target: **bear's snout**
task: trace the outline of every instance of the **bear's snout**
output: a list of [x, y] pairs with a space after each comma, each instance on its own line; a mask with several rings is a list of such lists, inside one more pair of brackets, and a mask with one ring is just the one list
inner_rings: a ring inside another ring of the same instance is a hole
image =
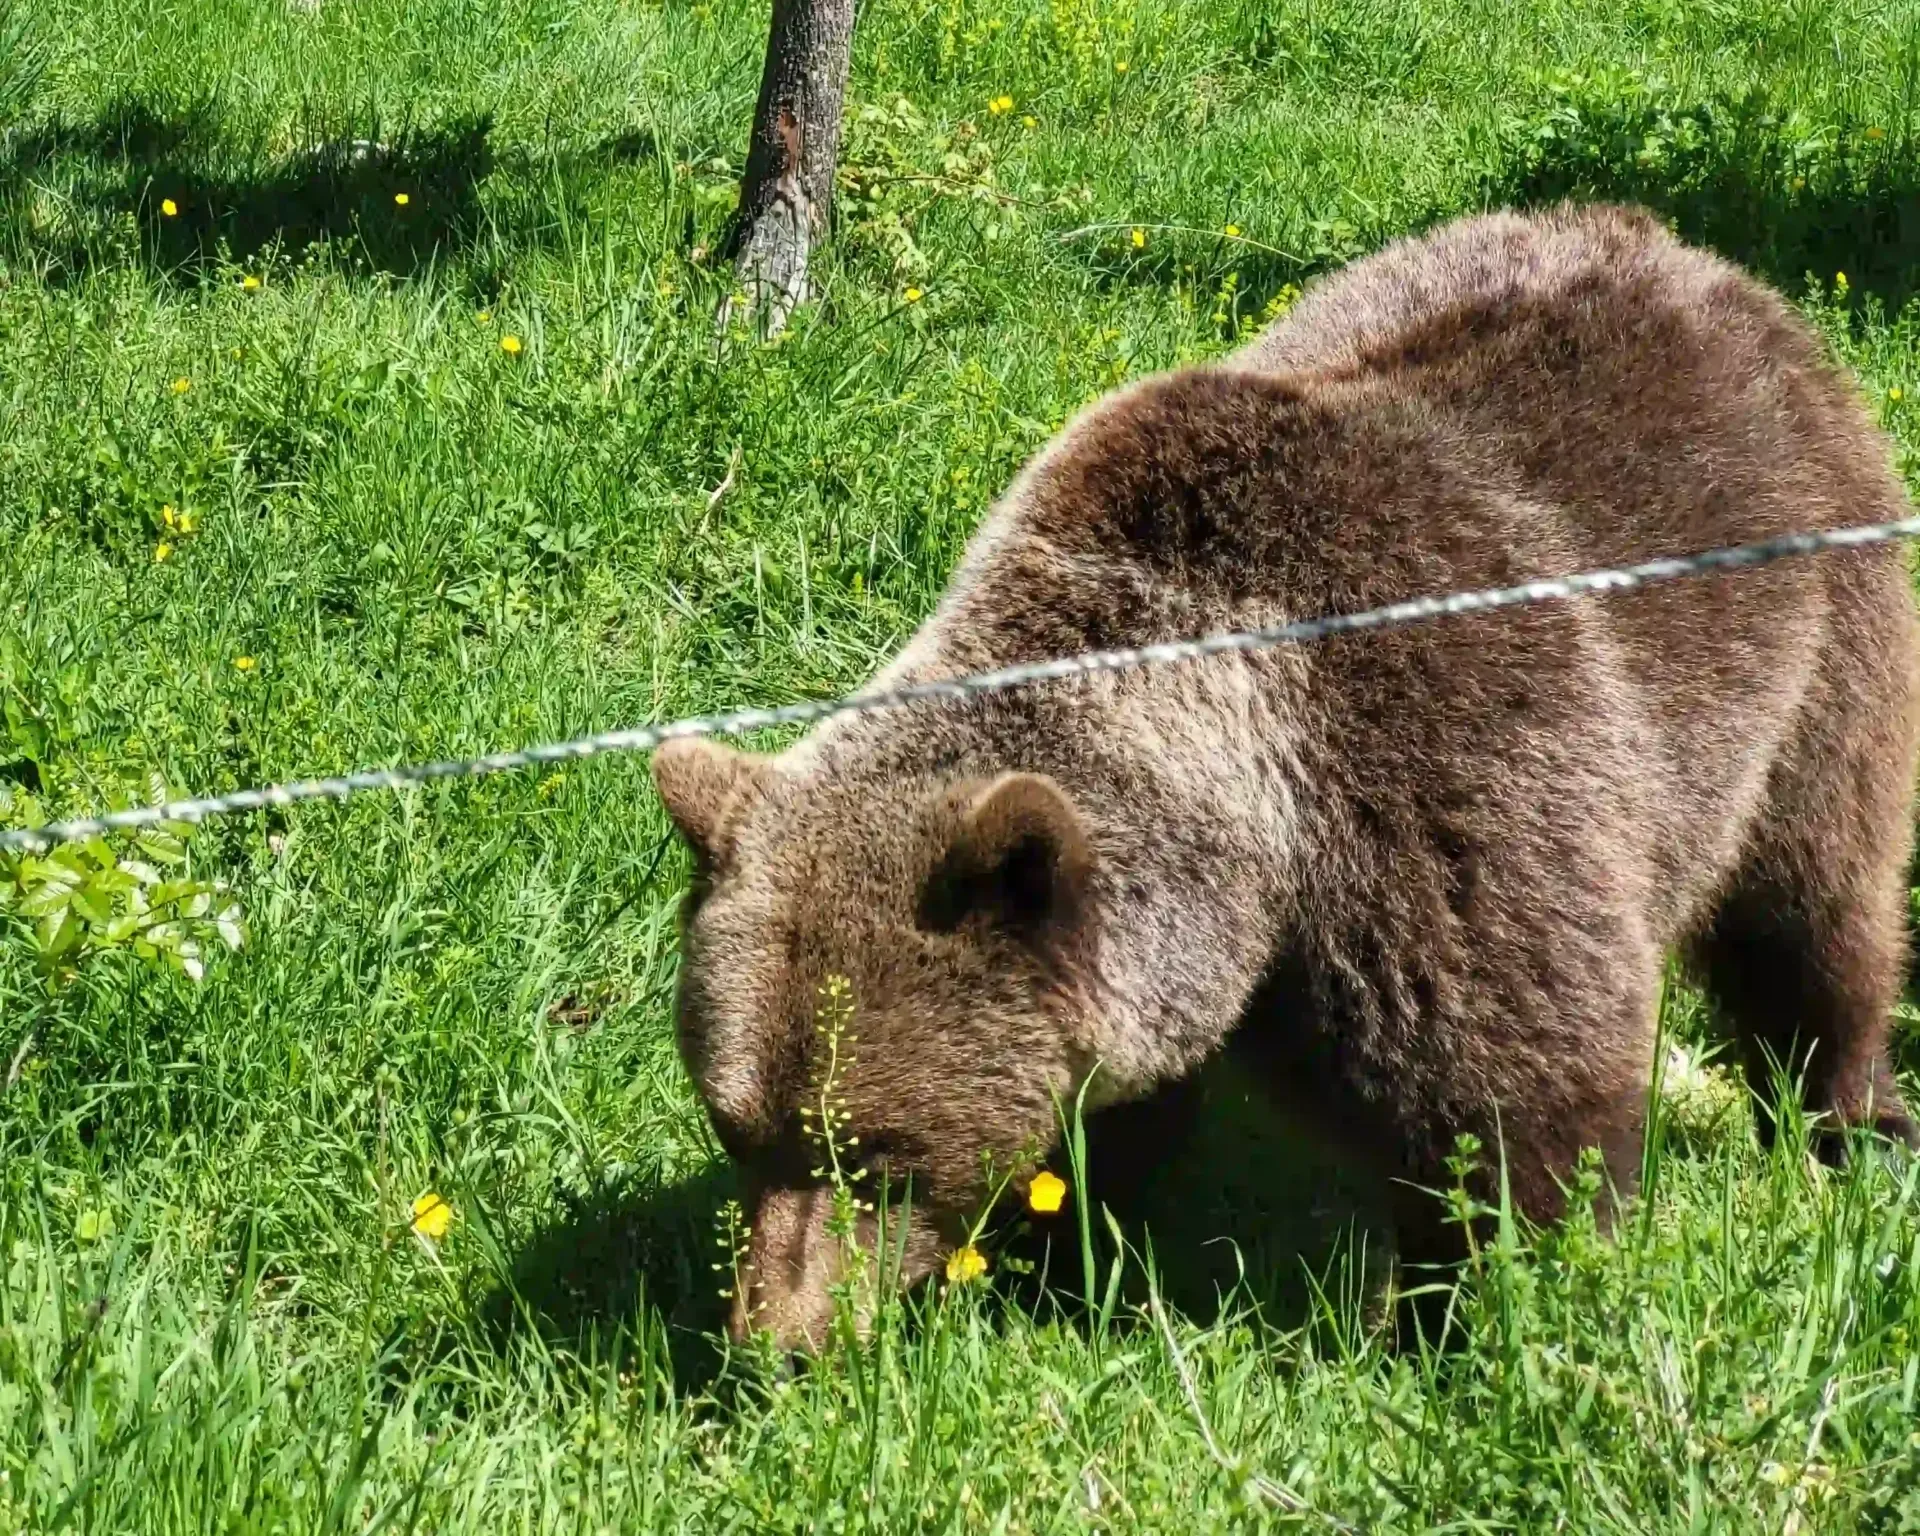
[[825, 1345], [835, 1311], [832, 1290], [843, 1274], [842, 1245], [829, 1230], [833, 1196], [831, 1188], [768, 1189], [755, 1201], [745, 1256], [735, 1280], [728, 1328], [731, 1339], [742, 1344], [757, 1333], [770, 1333], [780, 1351], [816, 1353]]
[[[904, 1290], [933, 1275], [950, 1249], [964, 1239], [966, 1226], [947, 1213], [907, 1206], [890, 1207], [885, 1232], [870, 1209], [857, 1212], [852, 1234], [833, 1228], [834, 1193], [830, 1187], [768, 1187], [756, 1193], [745, 1253], [734, 1280], [728, 1333], [737, 1345], [766, 1333], [782, 1353], [820, 1354], [830, 1342], [839, 1300], [835, 1292], [849, 1276], [849, 1263], [858, 1263], [860, 1284], [851, 1289], [853, 1333], [864, 1338], [872, 1322], [880, 1272]], [[884, 1246], [887, 1261], [876, 1266], [876, 1253]]]

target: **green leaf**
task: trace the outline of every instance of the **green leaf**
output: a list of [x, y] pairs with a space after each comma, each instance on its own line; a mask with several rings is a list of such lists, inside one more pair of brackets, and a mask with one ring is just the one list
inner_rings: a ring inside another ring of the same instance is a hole
[[37, 926], [36, 933], [42, 962], [47, 963], [59, 958], [74, 948], [84, 936], [84, 927], [70, 908], [64, 906], [57, 911], [44, 916]]
[[73, 912], [90, 924], [105, 925], [113, 919], [114, 907], [111, 892], [101, 889], [97, 881], [84, 884], [74, 890], [70, 905]]
[[187, 855], [186, 847], [182, 839], [164, 827], [145, 829], [134, 837], [135, 846], [158, 864], [168, 866], [176, 865], [184, 861]]
[[246, 935], [239, 903], [229, 903], [216, 914], [215, 923], [219, 936], [235, 953], [244, 947]]
[[42, 860], [29, 860], [25, 863], [21, 882], [24, 892], [19, 908], [23, 916], [38, 918], [67, 909], [73, 892], [82, 884], [84, 876], [73, 870]]

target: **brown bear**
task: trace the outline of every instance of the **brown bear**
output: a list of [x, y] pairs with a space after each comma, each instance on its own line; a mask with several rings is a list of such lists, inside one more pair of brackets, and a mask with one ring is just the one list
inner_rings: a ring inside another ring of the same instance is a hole
[[[1503, 1152], [1518, 1209], [1551, 1220], [1581, 1149], [1598, 1148], [1617, 1192], [1636, 1187], [1665, 957], [1689, 956], [1764, 1095], [1787, 1066], [1822, 1123], [1915, 1139], [1885, 1055], [1898, 987], [1920, 695], [1914, 607], [1902, 548], [1882, 545], [1611, 594], [833, 720], [774, 757], [683, 739], [658, 751], [655, 784], [696, 859], [684, 915], [678, 1020], [685, 1061], [748, 1191], [751, 1235], [731, 1326], [796, 1346], [821, 1343], [843, 1263], [803, 1108], [820, 1073], [819, 992], [829, 975], [848, 979], [858, 1042], [836, 1067], [850, 1156], [912, 1194], [904, 1278], [926, 1275], [963, 1236], [987, 1175], [1056, 1142], [1056, 1100], [1123, 1103], [1183, 1077], [1234, 1036], [1286, 1103], [1386, 1181], [1402, 1261], [1444, 1261], [1463, 1239], [1431, 1193], [1461, 1132]], [[1772, 292], [1633, 209], [1588, 207], [1472, 217], [1390, 246], [1311, 287], [1295, 309], [1236, 356], [1137, 382], [1091, 405], [1034, 459], [978, 531], [943, 600], [875, 686], [945, 678], [1057, 655], [1207, 634], [1908, 514], [1884, 438], [1813, 332]]]

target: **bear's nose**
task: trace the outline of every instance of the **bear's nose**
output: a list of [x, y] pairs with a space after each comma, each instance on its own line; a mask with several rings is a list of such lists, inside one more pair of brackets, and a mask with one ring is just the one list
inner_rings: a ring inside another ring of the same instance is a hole
[[833, 1286], [840, 1274], [839, 1246], [829, 1229], [833, 1195], [829, 1188], [773, 1188], [762, 1191], [754, 1204], [746, 1255], [736, 1279], [728, 1331], [735, 1343], [745, 1343], [756, 1334], [769, 1333], [779, 1351], [817, 1353], [826, 1344], [834, 1313]]

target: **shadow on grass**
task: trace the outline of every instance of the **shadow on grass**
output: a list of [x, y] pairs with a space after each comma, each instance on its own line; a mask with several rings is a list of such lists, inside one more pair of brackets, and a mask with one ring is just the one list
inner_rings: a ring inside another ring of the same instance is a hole
[[[1102, 1113], [1088, 1123], [1094, 1209], [1110, 1209], [1135, 1253], [1151, 1251], [1163, 1295], [1174, 1309], [1200, 1322], [1253, 1302], [1269, 1325], [1284, 1329], [1307, 1323], [1315, 1304], [1313, 1277], [1327, 1268], [1360, 1208], [1326, 1155], [1292, 1135], [1249, 1088], [1230, 1059], [1213, 1065], [1182, 1090], [1143, 1105]], [[608, 1358], [663, 1326], [675, 1382], [685, 1392], [711, 1385], [724, 1361], [718, 1338], [725, 1319], [719, 1241], [724, 1205], [737, 1194], [730, 1170], [716, 1165], [681, 1183], [602, 1197], [564, 1211], [511, 1254], [503, 1282], [484, 1308], [487, 1328], [503, 1344], [516, 1331], [532, 1327], [551, 1343], [582, 1358]], [[1070, 1207], [1059, 1219], [1011, 1221], [991, 1241], [1002, 1271], [997, 1290], [1001, 1304], [1080, 1325], [1088, 1317], [1078, 1232]], [[1103, 1220], [1095, 1215], [1096, 1306], [1107, 1282], [1114, 1244]], [[1122, 1268], [1121, 1305], [1145, 1301], [1145, 1272], [1132, 1260]]]
[[[245, 266], [319, 245], [370, 271], [406, 276], [431, 265], [493, 258], [504, 245], [545, 241], [554, 222], [546, 202], [572, 184], [574, 168], [640, 161], [657, 148], [646, 133], [626, 132], [588, 146], [495, 153], [489, 114], [458, 115], [432, 125], [383, 125], [373, 113], [354, 128], [308, 120], [291, 135], [299, 149], [278, 149], [254, 142], [209, 99], [170, 105], [126, 97], [87, 121], [56, 120], [0, 137], [0, 218], [24, 255], [55, 280], [134, 256], [171, 281], [197, 283], [224, 260]], [[541, 208], [522, 220], [515, 199], [484, 207], [480, 187], [499, 170], [541, 173]]]
[[1256, 314], [1278, 290], [1344, 264], [1402, 234], [1478, 209], [1545, 207], [1565, 200], [1637, 203], [1670, 220], [1684, 239], [1717, 250], [1791, 294], [1800, 293], [1809, 274], [1828, 285], [1843, 271], [1853, 292], [1874, 295], [1895, 311], [1920, 292], [1920, 145], [1909, 126], [1836, 121], [1816, 127], [1756, 89], [1695, 100], [1680, 99], [1665, 83], [1619, 74], [1574, 78], [1548, 86], [1528, 110], [1507, 120], [1487, 140], [1478, 170], [1453, 200], [1410, 213], [1406, 207], [1306, 219], [1280, 241], [1286, 252], [1227, 242], [1218, 234], [1153, 235], [1137, 250], [1123, 228], [1079, 246], [1096, 281], [1106, 286], [1237, 280], [1237, 314]]
[[[1027, 1306], [1040, 1306], [1038, 1275], [1069, 1317], [1101, 1302], [1116, 1248], [1104, 1217], [1109, 1212], [1135, 1255], [1150, 1256], [1162, 1297], [1177, 1311], [1202, 1324], [1253, 1304], [1269, 1326], [1286, 1331], [1309, 1323], [1318, 1305], [1316, 1287], [1329, 1275], [1342, 1303], [1362, 1300], [1341, 1277], [1345, 1254], [1382, 1251], [1366, 1187], [1331, 1152], [1281, 1117], [1230, 1052], [1215, 1059], [1190, 1081], [1143, 1104], [1106, 1111], [1089, 1120], [1088, 1135], [1096, 1295], [1087, 1299], [1077, 1221], [1070, 1210], [1046, 1222], [1032, 1221], [1010, 1246], [1016, 1258], [1034, 1265], [1034, 1282], [1009, 1287]], [[1148, 1278], [1140, 1264], [1130, 1262], [1121, 1272], [1122, 1303], [1144, 1303]]]
[[1905, 126], [1843, 123], [1812, 127], [1756, 89], [1688, 103], [1637, 77], [1564, 83], [1551, 91], [1537, 115], [1507, 129], [1495, 167], [1481, 180], [1481, 199], [1488, 205], [1540, 206], [1567, 199], [1639, 202], [1673, 221], [1682, 237], [1717, 250], [1793, 294], [1810, 275], [1827, 284], [1844, 271], [1854, 291], [1874, 294], [1895, 310], [1920, 291], [1920, 150]]
[[676, 1386], [695, 1392], [711, 1382], [723, 1361], [717, 1342], [725, 1320], [724, 1276], [712, 1266], [722, 1258], [719, 1239], [723, 1208], [738, 1193], [730, 1169], [715, 1165], [685, 1181], [640, 1191], [612, 1192], [564, 1209], [511, 1254], [507, 1276], [485, 1305], [483, 1316], [488, 1331], [502, 1343], [519, 1329], [534, 1328], [551, 1343], [585, 1358], [624, 1354], [657, 1325], [663, 1330]]

